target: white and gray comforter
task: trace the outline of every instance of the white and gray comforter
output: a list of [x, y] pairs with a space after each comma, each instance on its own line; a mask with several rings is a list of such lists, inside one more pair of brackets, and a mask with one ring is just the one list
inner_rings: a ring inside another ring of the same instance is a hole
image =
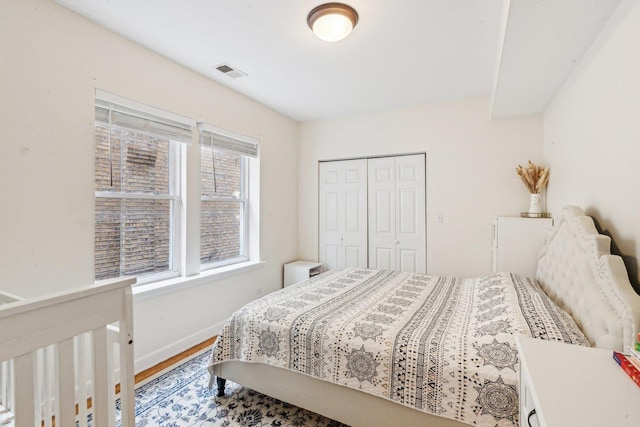
[[286, 288], [250, 303], [235, 313], [224, 326], [213, 349], [212, 365], [228, 360], [237, 360], [264, 363], [298, 372], [385, 398], [434, 414], [474, 425], [501, 426], [518, 425], [518, 359], [514, 339], [514, 333], [583, 345], [589, 344], [570, 316], [555, 305], [532, 279], [502, 273], [468, 279], [362, 269], [346, 269], [326, 273], [306, 282]]

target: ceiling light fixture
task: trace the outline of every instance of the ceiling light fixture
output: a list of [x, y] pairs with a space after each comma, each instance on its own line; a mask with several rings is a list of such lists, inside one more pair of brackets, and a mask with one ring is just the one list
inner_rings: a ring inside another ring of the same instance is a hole
[[341, 40], [348, 36], [358, 21], [358, 14], [353, 8], [345, 4], [339, 3], [327, 3], [316, 7], [308, 14], [307, 21], [308, 25], [313, 31], [316, 36], [325, 41], [333, 42]]

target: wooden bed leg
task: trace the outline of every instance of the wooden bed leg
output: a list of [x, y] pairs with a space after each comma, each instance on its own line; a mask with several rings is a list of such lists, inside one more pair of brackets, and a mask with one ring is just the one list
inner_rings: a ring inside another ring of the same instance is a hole
[[222, 397], [225, 395], [224, 391], [225, 389], [226, 379], [222, 378], [218, 376], [217, 378], [216, 376], [217, 390], [217, 397]]

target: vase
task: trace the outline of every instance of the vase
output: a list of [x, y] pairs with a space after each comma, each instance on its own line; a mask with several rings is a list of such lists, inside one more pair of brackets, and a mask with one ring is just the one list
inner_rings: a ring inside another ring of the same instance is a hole
[[542, 209], [540, 201], [540, 194], [530, 194], [530, 203], [528, 212], [532, 214], [538, 214], [542, 213]]

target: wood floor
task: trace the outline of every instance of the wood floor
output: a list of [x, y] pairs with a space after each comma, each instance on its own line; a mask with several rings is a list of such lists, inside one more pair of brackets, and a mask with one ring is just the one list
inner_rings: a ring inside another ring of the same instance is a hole
[[199, 352], [212, 346], [217, 336], [211, 338], [184, 351], [152, 367], [135, 375], [135, 384], [138, 384], [170, 367], [178, 364], [184, 360]]

